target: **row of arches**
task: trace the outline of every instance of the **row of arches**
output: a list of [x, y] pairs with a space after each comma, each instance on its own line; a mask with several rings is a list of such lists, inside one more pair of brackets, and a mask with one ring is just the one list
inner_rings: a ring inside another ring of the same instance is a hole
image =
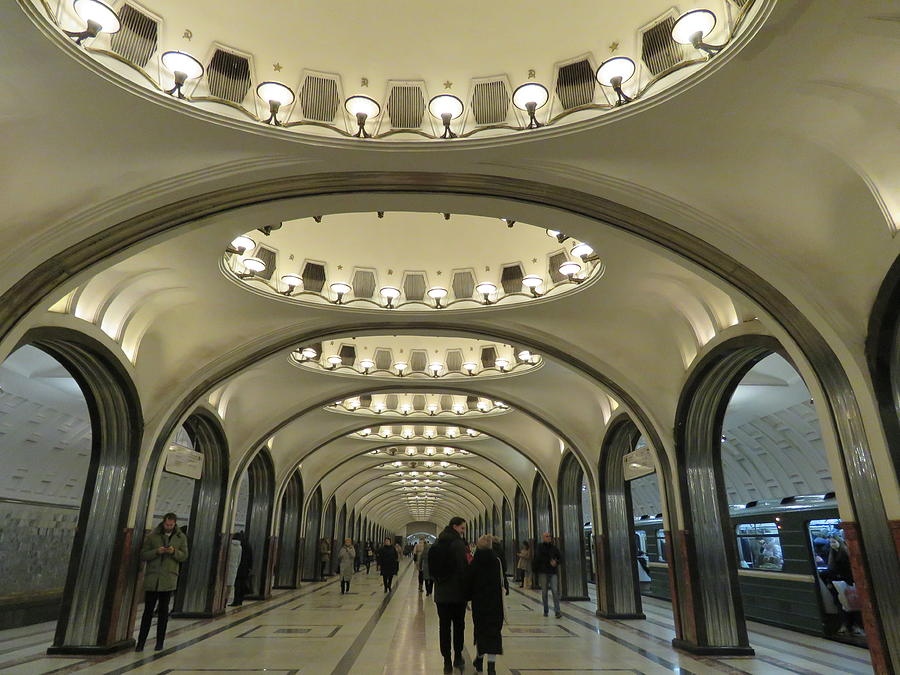
[[[134, 461], [140, 428], [139, 404], [130, 381], [117, 362], [82, 335], [36, 331], [29, 343], [53, 356], [72, 373], [86, 397], [94, 431], [91, 479], [85, 486], [83, 503], [87, 516], [80, 518], [57, 635], [57, 646], [99, 643], [117, 621], [121, 626], [134, 597], [127, 584], [110, 582], [139, 542], [123, 528], [108, 528], [110, 522], [123, 523], [125, 498], [134, 484]], [[736, 342], [696, 371], [681, 400], [676, 431], [676, 456], [681, 467], [679, 488], [685, 528], [669, 539], [679, 555], [673, 556], [674, 575], [690, 583], [673, 584], [673, 594], [688, 594], [695, 611], [679, 626], [682, 639], [709, 648], [739, 649], [748, 647], [736, 588], [733, 547], [721, 541], [723, 510], [721, 465], [716, 429], [720, 429], [724, 403], [742, 375], [756, 362], [779, 348], [771, 339], [763, 338]], [[199, 411], [183, 423], [196, 449], [203, 455], [207, 470], [197, 485], [190, 518], [195, 552], [185, 574], [187, 581], [176, 601], [176, 609], [186, 614], [215, 612], [220, 602], [215, 596], [223, 563], [222, 528], [227, 480], [227, 443], [213, 416]], [[607, 616], [640, 616], [640, 607], [632, 565], [624, 551], [633, 551], [630, 504], [621, 485], [622, 457], [633, 449], [640, 434], [633, 420], [624, 416], [612, 423], [605, 438], [600, 469], [600, 537], [597, 544], [598, 606]], [[284, 492], [280, 525], [281, 547], [271, 535], [275, 500], [274, 469], [266, 451], [259, 452], [247, 467], [248, 506], [245, 527], [252, 546], [263, 555], [254, 572], [257, 597], [268, 597], [277, 560], [277, 584], [291, 586], [301, 569], [301, 578], [317, 579], [315, 540], [299, 541], [303, 487], [299, 475], [291, 478]], [[557, 522], [568, 557], [564, 575], [564, 597], [585, 597], [584, 541], [579, 528], [584, 519], [580, 500], [584, 474], [573, 454], [565, 456], [560, 473], [557, 520], [551, 491], [544, 480], [535, 480], [532, 492], [532, 534], [554, 530]], [[519, 490], [514, 497], [515, 519], [507, 502], [478, 517], [476, 526], [483, 531], [502, 532], [509, 556], [513, 538], [506, 533], [515, 529], [517, 540], [528, 515], [524, 497]], [[338, 515], [333, 498], [322, 512], [321, 491], [317, 489], [306, 509], [306, 532], [331, 532], [339, 541], [348, 523], [346, 505]], [[665, 494], [673, 494], [672, 478], [661, 452], [656, 454]], [[85, 599], [95, 592], [106, 599], [101, 608], [87, 611]], [[874, 616], [879, 610], [874, 598], [867, 611]], [[856, 557], [864, 577], [866, 558]]]

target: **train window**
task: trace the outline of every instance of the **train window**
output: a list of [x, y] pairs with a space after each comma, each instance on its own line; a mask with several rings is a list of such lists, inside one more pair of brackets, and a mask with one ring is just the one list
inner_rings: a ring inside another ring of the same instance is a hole
[[813, 520], [809, 522], [807, 527], [814, 556], [815, 563], [818, 570], [825, 570], [828, 566], [828, 559], [830, 550], [828, 538], [835, 535], [844, 538], [839, 529], [841, 523], [840, 519], [822, 519], [820, 520]]
[[635, 539], [636, 553], [647, 553], [647, 535], [645, 531], [641, 530], [637, 530], [633, 533], [635, 534]]
[[657, 546], [657, 562], [665, 562], [665, 543], [666, 545], [665, 530], [663, 529], [658, 529], [656, 534]]
[[737, 525], [736, 531], [739, 563], [742, 568], [776, 571], [783, 570], [783, 556], [778, 525], [774, 522], [766, 523], [744, 523]]

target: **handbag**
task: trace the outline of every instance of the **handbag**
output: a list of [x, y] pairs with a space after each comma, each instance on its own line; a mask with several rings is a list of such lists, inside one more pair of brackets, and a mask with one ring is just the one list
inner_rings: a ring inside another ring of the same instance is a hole
[[848, 612], [858, 612], [862, 610], [862, 606], [861, 599], [855, 585], [847, 585], [844, 591], [844, 609]]

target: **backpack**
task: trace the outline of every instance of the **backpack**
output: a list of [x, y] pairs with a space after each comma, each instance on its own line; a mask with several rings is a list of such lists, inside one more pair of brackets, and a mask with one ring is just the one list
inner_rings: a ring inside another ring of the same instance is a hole
[[440, 538], [428, 549], [428, 568], [430, 577], [439, 583], [449, 580], [456, 573], [456, 563], [451, 546], [453, 540], [449, 538]]

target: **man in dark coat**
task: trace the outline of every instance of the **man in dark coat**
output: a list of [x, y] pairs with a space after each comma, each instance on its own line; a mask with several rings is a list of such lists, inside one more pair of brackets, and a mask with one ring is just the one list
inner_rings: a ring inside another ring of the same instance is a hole
[[234, 599], [230, 606], [241, 606], [245, 596], [251, 593], [250, 582], [253, 560], [252, 549], [247, 539], [246, 533], [241, 532], [235, 535], [239, 540], [241, 544], [241, 555], [235, 579], [234, 594]]
[[142, 546], [140, 557], [146, 564], [144, 575], [144, 587], [145, 593], [144, 610], [135, 651], [142, 651], [149, 633], [154, 611], [158, 608], [155, 650], [160, 652], [163, 648], [168, 619], [170, 598], [176, 589], [181, 565], [188, 557], [188, 548], [186, 535], [176, 527], [177, 518], [175, 513], [167, 513], [160, 524], [146, 536]]
[[555, 616], [557, 619], [562, 617], [559, 601], [559, 590], [558, 569], [561, 559], [561, 555], [557, 546], [553, 543], [552, 535], [546, 531], [543, 535], [543, 541], [536, 548], [533, 560], [533, 566], [538, 578], [542, 593], [543, 615], [548, 617], [548, 590], [553, 596]]
[[[467, 598], [465, 584], [465, 577], [468, 564], [464, 536], [466, 532], [466, 521], [460, 517], [454, 517], [440, 534], [430, 555], [435, 555], [435, 551], [449, 554], [449, 571], [436, 576], [438, 567], [430, 563], [430, 570], [435, 579], [434, 595], [439, 619], [440, 650], [444, 660], [444, 673], [452, 673], [453, 666], [461, 670], [465, 667], [462, 655], [464, 644], [465, 616]], [[453, 660], [451, 663], [451, 625], [452, 627]]]
[[399, 568], [399, 557], [396, 549], [389, 538], [384, 538], [384, 544], [379, 550], [377, 555], [380, 572], [383, 578], [384, 592], [386, 593], [392, 590], [392, 581]]
[[467, 571], [466, 580], [467, 598], [471, 601], [474, 639], [476, 645], [477, 655], [473, 663], [477, 672], [482, 672], [484, 655], [488, 654], [488, 674], [496, 673], [495, 655], [502, 654], [502, 643], [501, 630], [505, 615], [503, 598], [504, 592], [508, 595], [508, 583], [505, 577], [503, 564], [492, 545], [494, 539], [489, 535], [485, 535], [478, 539], [476, 551]]

